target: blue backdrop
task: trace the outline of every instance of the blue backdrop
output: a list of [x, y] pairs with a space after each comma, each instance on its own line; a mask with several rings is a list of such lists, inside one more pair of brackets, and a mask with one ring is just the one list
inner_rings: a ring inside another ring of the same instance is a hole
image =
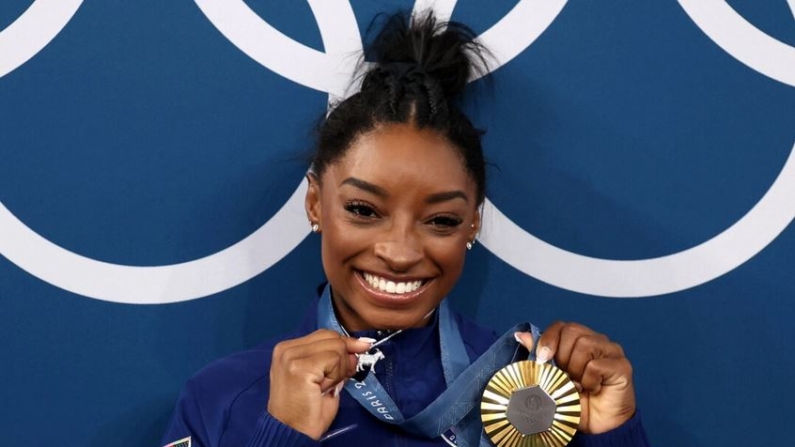
[[[322, 115], [330, 96], [342, 96], [370, 19], [378, 12], [423, 7], [431, 2], [340, 0], [280, 1], [244, 0], [149, 1], [3, 0], [0, 9], [0, 446], [157, 446], [179, 389], [189, 376], [211, 360], [255, 344], [296, 325], [322, 276], [318, 236], [310, 235], [302, 207], [302, 182], [314, 122]], [[493, 92], [469, 107], [476, 122], [487, 129], [485, 148], [492, 164], [483, 233], [451, 298], [455, 307], [500, 331], [523, 319], [544, 327], [556, 319], [580, 321], [620, 341], [634, 364], [640, 410], [654, 445], [699, 446], [792, 445], [792, 372], [795, 368], [795, 232], [790, 225], [795, 211], [795, 1], [687, 0], [660, 2], [606, 2], [567, 0], [436, 1], [438, 12], [469, 24], [495, 52]]]

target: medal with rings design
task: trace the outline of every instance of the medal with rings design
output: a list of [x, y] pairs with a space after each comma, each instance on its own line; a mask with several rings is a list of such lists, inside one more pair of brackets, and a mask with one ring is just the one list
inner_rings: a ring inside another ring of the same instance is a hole
[[481, 399], [481, 417], [485, 433], [496, 447], [562, 447], [568, 444], [575, 434], [580, 421], [581, 407], [579, 394], [570, 378], [560, 369], [550, 364], [541, 364], [534, 361], [520, 361], [509, 365], [497, 372], [488, 383]]

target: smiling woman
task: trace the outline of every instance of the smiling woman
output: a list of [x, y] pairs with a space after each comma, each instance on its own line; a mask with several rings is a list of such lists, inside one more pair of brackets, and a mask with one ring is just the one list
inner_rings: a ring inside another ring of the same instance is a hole
[[620, 346], [583, 325], [555, 322], [543, 335], [525, 323], [500, 338], [451, 311], [445, 299], [461, 275], [467, 251], [481, 226], [480, 208], [485, 198], [485, 168], [479, 132], [457, 106], [468, 82], [485, 63], [482, 50], [466, 27], [457, 23], [439, 24], [430, 14], [410, 20], [401, 14], [389, 18], [366, 55], [376, 64], [364, 75], [361, 91], [334, 107], [321, 127], [305, 202], [311, 229], [322, 237], [322, 263], [328, 280], [302, 325], [295, 332], [211, 364], [186, 384], [164, 441], [170, 446], [252, 446], [356, 445], [367, 444], [411, 446], [440, 445], [489, 446], [476, 408], [488, 377], [508, 363], [526, 358], [529, 350], [539, 363], [554, 359], [580, 389], [582, 411], [575, 445], [648, 446], [635, 406], [631, 367]]
[[357, 138], [341, 161], [330, 166], [321, 178], [311, 174], [307, 203], [309, 219], [320, 225], [324, 269], [332, 286], [332, 294], [340, 322], [349, 330], [382, 329], [397, 329], [421, 325], [423, 317], [436, 307], [452, 288], [463, 268], [466, 243], [473, 241], [480, 222], [477, 206], [477, 186], [464, 169], [456, 149], [435, 131], [417, 129], [411, 124], [392, 124], [379, 127]]

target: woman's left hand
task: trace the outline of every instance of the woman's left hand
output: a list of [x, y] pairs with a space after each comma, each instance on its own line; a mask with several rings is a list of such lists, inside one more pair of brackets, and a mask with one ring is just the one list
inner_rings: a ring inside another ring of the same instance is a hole
[[[620, 345], [611, 341], [604, 335], [596, 332], [585, 326], [576, 323], [554, 322], [540, 337], [536, 351], [536, 360], [541, 363], [551, 360], [555, 361], [556, 365], [570, 376], [580, 392], [582, 410], [579, 431], [596, 434], [605, 432], [620, 426], [634, 415], [636, 407], [631, 365]], [[532, 350], [533, 342], [531, 333], [517, 333], [517, 337], [528, 350]]]

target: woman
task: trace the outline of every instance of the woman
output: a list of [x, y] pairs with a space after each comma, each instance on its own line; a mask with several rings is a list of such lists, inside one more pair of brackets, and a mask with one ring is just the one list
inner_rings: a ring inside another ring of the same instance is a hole
[[306, 209], [312, 230], [322, 236], [322, 261], [328, 281], [303, 324], [293, 333], [211, 364], [186, 384], [164, 441], [169, 445], [224, 446], [396, 445], [486, 445], [473, 395], [482, 393], [485, 375], [522, 356], [515, 348], [517, 340], [541, 362], [554, 360], [581, 389], [582, 419], [572, 445], [648, 445], [636, 411], [630, 364], [620, 346], [584, 326], [558, 322], [541, 335], [528, 325], [502, 339], [449, 310], [444, 300], [461, 274], [467, 249], [471, 248], [481, 224], [480, 208], [485, 196], [485, 168], [479, 132], [457, 106], [471, 73], [482, 65], [482, 53], [468, 29], [453, 22], [442, 27], [429, 15], [409, 23], [405, 16], [392, 16], [366, 55], [377, 64], [364, 77], [361, 91], [334, 107], [322, 125], [306, 198]]

